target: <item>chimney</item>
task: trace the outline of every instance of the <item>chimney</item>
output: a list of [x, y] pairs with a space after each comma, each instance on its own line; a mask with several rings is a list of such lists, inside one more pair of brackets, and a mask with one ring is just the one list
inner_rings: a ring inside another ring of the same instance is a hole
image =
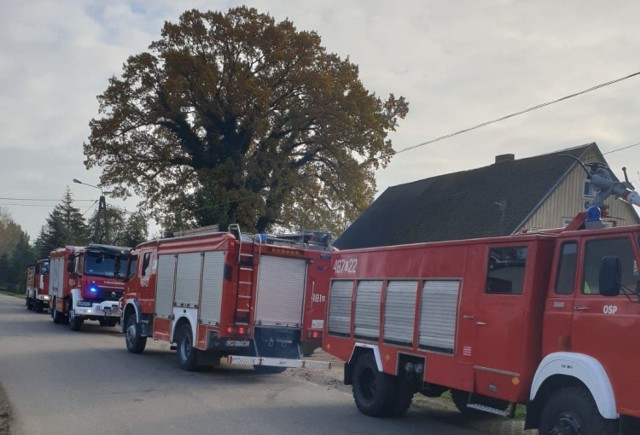
[[501, 155], [497, 155], [495, 158], [495, 164], [506, 162], [514, 161], [515, 159], [515, 155], [513, 154], [503, 154]]

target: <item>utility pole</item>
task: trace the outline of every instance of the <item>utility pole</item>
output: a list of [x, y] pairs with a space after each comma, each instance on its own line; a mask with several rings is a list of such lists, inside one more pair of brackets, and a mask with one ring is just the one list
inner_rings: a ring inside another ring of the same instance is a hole
[[86, 185], [97, 189], [101, 192], [99, 200], [98, 211], [96, 217], [96, 223], [94, 231], [93, 242], [96, 243], [103, 243], [103, 241], [109, 241], [109, 230], [106, 206], [106, 200], [104, 194], [105, 193], [100, 187], [86, 183], [74, 178], [73, 181], [74, 183]]

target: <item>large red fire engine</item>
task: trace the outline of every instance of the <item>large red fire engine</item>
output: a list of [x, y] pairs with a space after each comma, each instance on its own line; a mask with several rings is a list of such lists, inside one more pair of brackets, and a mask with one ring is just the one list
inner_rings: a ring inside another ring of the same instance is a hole
[[253, 365], [257, 370], [276, 372], [289, 367], [326, 367], [325, 363], [300, 360], [300, 353], [320, 346], [326, 307], [326, 298], [330, 273], [330, 253], [324, 248], [312, 247], [307, 243], [297, 246], [282, 238], [274, 241], [262, 235], [249, 237], [234, 226], [231, 232], [215, 232], [187, 235], [147, 242], [136, 247], [129, 262], [121, 322], [127, 348], [131, 353], [141, 353], [145, 348], [147, 337], [176, 344], [180, 366], [186, 370], [196, 370], [199, 362], [217, 364], [224, 355], [231, 364]]
[[[526, 428], [540, 428], [540, 434], [617, 434], [620, 416], [640, 417], [640, 374], [640, 350], [634, 345], [633, 334], [640, 329], [640, 226], [604, 228], [599, 220], [600, 209], [596, 206], [579, 215], [566, 229], [493, 238], [337, 251], [332, 261], [334, 275], [330, 285], [328, 313], [323, 348], [345, 362], [344, 382], [351, 385], [358, 410], [370, 416], [399, 416], [407, 410], [416, 391], [435, 398], [448, 390], [460, 410], [478, 410], [512, 417], [517, 403], [527, 405]], [[600, 188], [599, 202], [610, 193], [638, 206], [640, 198], [628, 182], [620, 184], [599, 166], [590, 173], [592, 183]]]
[[26, 305], [27, 309], [41, 313], [46, 306], [48, 309], [49, 301], [48, 289], [49, 275], [49, 259], [42, 259], [33, 264], [28, 266], [27, 270], [26, 293]]
[[69, 246], [52, 251], [50, 255], [50, 267], [49, 294], [51, 301], [51, 314], [54, 323], [68, 323], [72, 330], [80, 330], [85, 320], [98, 320], [101, 326], [115, 326], [120, 319], [119, 300], [123, 294], [124, 284], [123, 273], [128, 260], [130, 248], [92, 244], [85, 247], [79, 247]]

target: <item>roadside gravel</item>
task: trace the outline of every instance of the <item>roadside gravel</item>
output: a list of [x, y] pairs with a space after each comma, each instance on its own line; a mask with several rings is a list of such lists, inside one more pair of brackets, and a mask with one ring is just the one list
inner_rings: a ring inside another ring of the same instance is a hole
[[[413, 400], [410, 411], [426, 415], [435, 420], [458, 427], [469, 429], [474, 429], [482, 433], [494, 435], [535, 435], [538, 431], [524, 430], [523, 420], [512, 420], [487, 414], [478, 414], [467, 416], [460, 413], [449, 399], [439, 398], [429, 398], [420, 394], [415, 394]], [[351, 394], [351, 387], [343, 384], [343, 362], [318, 348], [311, 356], [305, 359], [321, 361], [328, 361], [332, 363], [330, 370], [300, 369], [289, 369], [283, 375], [301, 378], [313, 383], [324, 386]]]
[[4, 390], [0, 384], [0, 435], [10, 435], [11, 408], [6, 394]]

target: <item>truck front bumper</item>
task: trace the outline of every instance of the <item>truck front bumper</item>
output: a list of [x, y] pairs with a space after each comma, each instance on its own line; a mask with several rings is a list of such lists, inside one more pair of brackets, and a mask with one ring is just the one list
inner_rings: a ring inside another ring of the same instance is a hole
[[75, 308], [75, 315], [85, 317], [99, 317], [120, 318], [121, 312], [118, 305], [118, 301], [106, 301], [99, 303], [91, 303], [91, 306], [81, 306], [84, 305], [88, 305], [87, 301], [79, 301]]

